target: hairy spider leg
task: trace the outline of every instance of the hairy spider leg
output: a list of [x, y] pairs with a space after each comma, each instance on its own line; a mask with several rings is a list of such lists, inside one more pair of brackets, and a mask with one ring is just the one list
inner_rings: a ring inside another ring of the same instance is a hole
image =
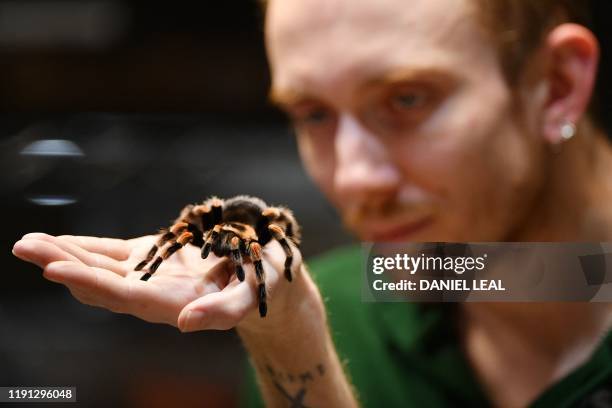
[[188, 226], [187, 231], [192, 233], [194, 238], [190, 241], [190, 245], [191, 244], [198, 247], [199, 249], [204, 243], [203, 234], [201, 230], [194, 224], [188, 222]]
[[218, 237], [222, 227], [222, 225], [218, 223], [208, 235], [202, 248], [201, 255], [202, 259], [206, 259], [207, 258], [209, 254], [213, 244]]
[[284, 274], [287, 280], [291, 282], [292, 280], [292, 275], [291, 268], [293, 261], [293, 253], [291, 248], [287, 241], [285, 234], [283, 230], [279, 225], [275, 224], [270, 224], [268, 227], [273, 237], [279, 242], [285, 253]]
[[[221, 224], [223, 217], [223, 201], [215, 197], [210, 200], [210, 210], [208, 211], [204, 211], [202, 215], [202, 220], [205, 231], [212, 228], [212, 232], [208, 234], [202, 247], [201, 255], [202, 259], [206, 259], [208, 256], [212, 247], [213, 242], [217, 239], [221, 228]], [[208, 206], [205, 208], [208, 210]]]
[[[275, 223], [284, 228], [285, 237], [291, 241], [298, 249], [300, 245], [300, 236], [299, 227], [291, 211], [283, 207], [268, 207], [261, 213], [268, 221], [268, 223]], [[295, 226], [296, 230], [293, 230]]]
[[267, 305], [266, 300], [267, 296], [265, 282], [265, 277], [263, 265], [261, 259], [261, 245], [255, 241], [250, 242], [248, 247], [249, 255], [254, 265], [258, 287], [257, 291], [258, 293], [258, 301], [259, 313], [261, 317], [265, 317], [267, 313]]
[[166, 248], [166, 250], [159, 256], [155, 260], [151, 265], [148, 272], [145, 273], [141, 278], [141, 280], [146, 281], [153, 275], [163, 261], [167, 259], [173, 254], [193, 240], [194, 236], [191, 232], [186, 231], [181, 234], [176, 240], [173, 244]]
[[143, 269], [153, 258], [157, 252], [159, 248], [163, 246], [167, 242], [175, 238], [175, 235], [169, 231], [165, 232], [162, 229], [161, 233], [163, 233], [156, 243], [152, 246], [144, 260], [139, 263], [134, 269], [135, 271], [139, 271]]
[[241, 281], [244, 281], [245, 277], [245, 273], [243, 267], [243, 261], [242, 256], [240, 252], [240, 239], [238, 236], [234, 236], [230, 241], [231, 245], [231, 259], [235, 266], [237, 278]]
[[189, 227], [189, 224], [185, 222], [177, 222], [168, 229], [163, 229], [161, 232], [162, 234], [158, 241], [152, 246], [147, 255], [145, 259], [136, 266], [134, 270], [139, 271], [143, 269], [153, 258], [159, 249], [160, 248], [170, 241], [174, 241], [179, 234]]
[[218, 198], [214, 198], [211, 202], [211, 206], [212, 220], [213, 224], [216, 225], [221, 223], [223, 219], [223, 207], [222, 209], [223, 202], [219, 199]]
[[215, 225], [212, 212], [210, 206], [206, 205], [201, 205], [196, 208], [197, 210], [196, 214], [200, 214], [203, 232], [207, 232], [212, 229]]

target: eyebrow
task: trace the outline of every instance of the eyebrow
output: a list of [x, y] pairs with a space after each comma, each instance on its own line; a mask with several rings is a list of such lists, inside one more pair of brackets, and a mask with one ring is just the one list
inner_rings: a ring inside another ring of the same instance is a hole
[[283, 90], [272, 87], [268, 94], [268, 100], [274, 105], [278, 107], [282, 107], [304, 100], [308, 99], [312, 99], [312, 96], [306, 93], [294, 90]]
[[[418, 68], [402, 68], [389, 70], [379, 75], [375, 75], [359, 84], [357, 89], [365, 89], [405, 82], [435, 78], [444, 78], [449, 79], [452, 77], [447, 70], [429, 67], [420, 67]], [[300, 101], [312, 99], [317, 99], [311, 94], [297, 90], [287, 89], [280, 89], [272, 86], [267, 97], [271, 103], [279, 107], [287, 106]]]
[[368, 88], [383, 85], [427, 79], [436, 78], [447, 78], [451, 76], [448, 71], [439, 68], [427, 67], [420, 67], [416, 68], [402, 68], [389, 70], [381, 75], [375, 76], [365, 81], [359, 88]]

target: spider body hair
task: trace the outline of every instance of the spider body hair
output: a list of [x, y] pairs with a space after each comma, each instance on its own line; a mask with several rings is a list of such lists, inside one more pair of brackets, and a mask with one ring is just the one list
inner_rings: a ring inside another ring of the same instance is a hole
[[[255, 270], [258, 287], [259, 312], [262, 318], [267, 312], [265, 276], [261, 258], [262, 248], [272, 240], [278, 240], [285, 254], [284, 274], [287, 280], [292, 281], [291, 271], [293, 252], [290, 243], [299, 248], [301, 237], [300, 227], [291, 211], [285, 207], [271, 207], [259, 198], [243, 195], [224, 200], [212, 197], [199, 204], [191, 204], [184, 207], [179, 216], [170, 228], [162, 229], [158, 241], [150, 250], [145, 259], [136, 266], [135, 270], [141, 270], [153, 260], [148, 270], [141, 279], [146, 281], [152, 276], [164, 260], [188, 244], [200, 247], [202, 258], [206, 258], [212, 251], [217, 257], [229, 257], [235, 267], [235, 273], [241, 282], [245, 278], [243, 266], [244, 261], [253, 263]], [[166, 247], [154, 261], [155, 254], [163, 247]]]

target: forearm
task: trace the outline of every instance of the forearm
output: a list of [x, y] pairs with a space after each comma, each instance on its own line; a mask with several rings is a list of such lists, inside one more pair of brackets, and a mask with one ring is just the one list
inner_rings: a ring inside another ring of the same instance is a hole
[[261, 391], [267, 407], [305, 406], [312, 407], [356, 407], [357, 403], [336, 352], [328, 329], [324, 306], [318, 290], [306, 272], [299, 279], [291, 284], [292, 301], [280, 319], [262, 327], [239, 327], [238, 331], [249, 353], [256, 370]]

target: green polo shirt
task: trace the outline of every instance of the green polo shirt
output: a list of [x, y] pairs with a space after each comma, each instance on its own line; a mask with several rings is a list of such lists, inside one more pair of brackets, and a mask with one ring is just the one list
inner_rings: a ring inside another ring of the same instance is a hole
[[[461, 350], [454, 325], [452, 304], [433, 305], [409, 303], [367, 303], [361, 301], [361, 250], [358, 246], [334, 251], [309, 263], [309, 268], [325, 299], [331, 330], [340, 359], [346, 362], [346, 370], [363, 407], [437, 407], [460, 406], [490, 406], [488, 400]], [[608, 334], [588, 361], [541, 394], [530, 407], [589, 407], [596, 402], [606, 401], [612, 404], [612, 334]], [[251, 368], [243, 406], [256, 407], [263, 406]], [[304, 403], [309, 406], [306, 395]]]

